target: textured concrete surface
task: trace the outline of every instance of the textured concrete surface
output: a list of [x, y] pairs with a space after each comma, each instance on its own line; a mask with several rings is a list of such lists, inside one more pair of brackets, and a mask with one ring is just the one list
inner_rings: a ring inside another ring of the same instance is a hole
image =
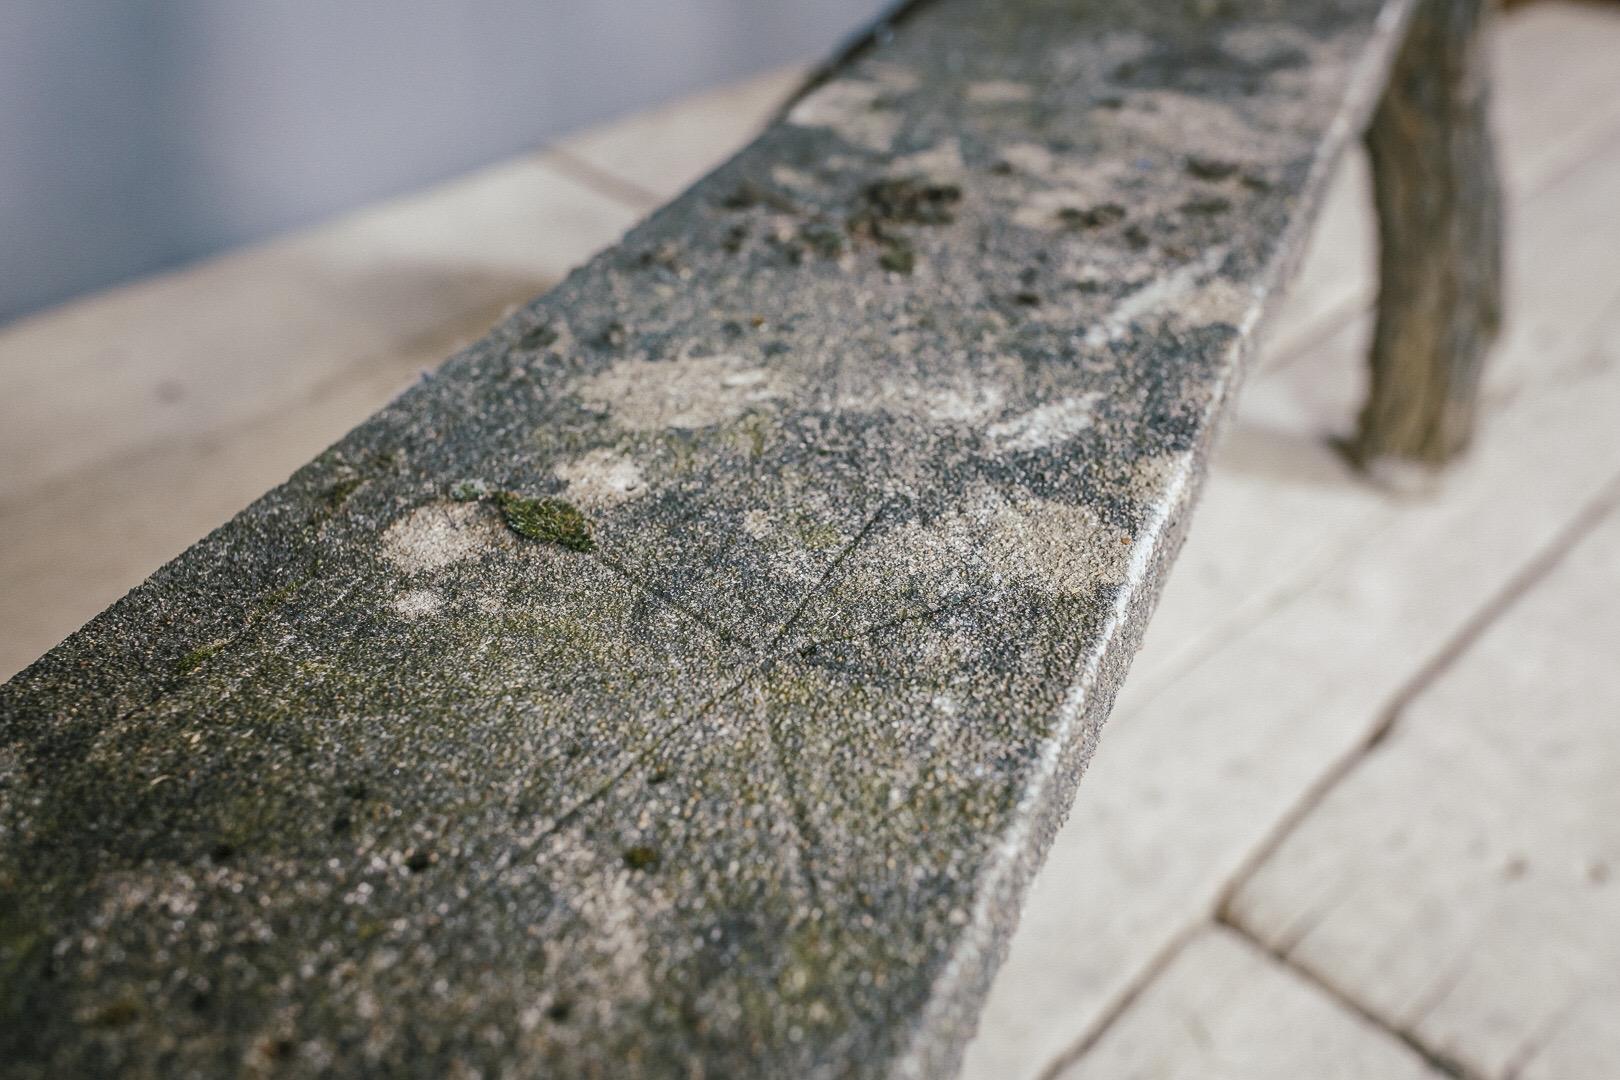
[[811, 95], [748, 152], [331, 450], [4, 688], [0, 804], [8, 1058], [18, 1073], [118, 1067], [130, 1072], [541, 1069], [578, 1075], [771, 1073], [934, 1075], [948, 1070], [967, 1034], [1027, 880], [1067, 803], [1175, 547], [1209, 442], [1275, 286], [1291, 266], [1334, 155], [1371, 101], [1403, 4], [1238, 6], [1193, 19], [1183, 5], [932, 5]]

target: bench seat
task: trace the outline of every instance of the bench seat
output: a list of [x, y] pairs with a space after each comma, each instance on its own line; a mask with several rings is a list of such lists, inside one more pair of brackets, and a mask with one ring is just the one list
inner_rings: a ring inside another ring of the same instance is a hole
[[1071, 798], [1180, 541], [1218, 423], [1298, 256], [1333, 162], [1372, 115], [1413, 15], [1407, 0], [940, 0], [908, 7], [825, 70], [756, 143], [172, 563], [0, 690], [0, 1050], [16, 1076], [280, 1074], [937, 1077], [954, 1070], [1033, 873]]

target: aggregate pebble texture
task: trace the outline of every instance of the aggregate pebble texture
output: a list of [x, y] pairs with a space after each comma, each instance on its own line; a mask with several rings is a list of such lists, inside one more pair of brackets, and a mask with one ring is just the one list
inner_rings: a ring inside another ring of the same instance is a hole
[[945, 1076], [954, 1069], [1032, 873], [1067, 806], [1178, 544], [1209, 444], [1278, 285], [1286, 280], [1333, 160], [1370, 111], [1408, 9], [1400, 1], [937, 2], [910, 8], [816, 82], [755, 144], [131, 593], [0, 691], [0, 1066], [5, 1075], [836, 1076]]

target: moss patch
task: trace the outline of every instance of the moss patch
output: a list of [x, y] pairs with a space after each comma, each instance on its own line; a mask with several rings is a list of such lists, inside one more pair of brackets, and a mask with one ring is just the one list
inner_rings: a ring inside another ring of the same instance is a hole
[[637, 845], [626, 850], [623, 855], [624, 863], [631, 869], [637, 871], [651, 872], [657, 870], [661, 862], [661, 858], [656, 849], [646, 845]]
[[904, 274], [910, 274], [914, 268], [915, 260], [914, 250], [909, 243], [902, 238], [890, 236], [883, 240], [879, 261], [881, 266], [888, 271]]
[[552, 498], [534, 499], [503, 491], [495, 493], [493, 498], [503, 514], [506, 524], [515, 532], [528, 539], [556, 544], [569, 550], [581, 552], [592, 550], [595, 546], [588, 520], [576, 507], [565, 501]]
[[221, 639], [197, 647], [183, 656], [177, 664], [179, 674], [189, 674], [197, 670], [210, 658], [224, 648], [228, 641]]

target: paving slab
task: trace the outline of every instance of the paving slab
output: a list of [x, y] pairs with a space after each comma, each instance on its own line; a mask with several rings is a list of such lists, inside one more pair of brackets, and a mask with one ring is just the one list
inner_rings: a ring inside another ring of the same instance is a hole
[[1412, 1050], [1238, 936], [1213, 927], [1197, 934], [1088, 1054], [1056, 1075], [1055, 1080], [1426, 1080], [1437, 1080], [1442, 1075], [1429, 1068]]
[[[305, 462], [522, 302], [556, 283], [569, 269], [618, 238], [640, 213], [531, 157], [503, 164], [432, 190], [377, 206], [309, 231], [98, 295], [0, 328], [0, 458], [8, 462], [0, 482], [0, 677], [9, 676]], [[69, 519], [80, 524], [66, 538], [58, 524]]]
[[[1342, 147], [1374, 99], [1406, 6], [1354, 0], [1210, 10], [1189, 53], [1186, 5], [941, 2], [854, 58], [745, 153], [396, 402], [14, 680], [0, 694], [4, 892], [11, 1062], [38, 1072], [111, 1068], [154, 1073], [280, 1061], [288, 1071], [537, 1068], [573, 1075], [943, 1075], [961, 1050], [1031, 874], [1071, 795], [1177, 544], [1217, 419]], [[1213, 180], [1188, 157], [1218, 155], [1235, 169]]]
[[[1493, 1080], [1525, 1075], [1547, 1044], [1557, 1042], [1588, 1007], [1612, 1008], [1620, 989], [1620, 798], [1620, 681], [1612, 661], [1620, 647], [1620, 511], [1618, 484], [1607, 516], [1403, 709], [1395, 728], [1294, 830], [1234, 896], [1230, 912], [1253, 934], [1426, 1045]], [[1580, 1065], [1566, 1059], [1555, 1074], [1572, 1080], [1620, 1075], [1620, 1057], [1611, 1038], [1584, 1047]]]
[[53, 309], [0, 329], [0, 458], [8, 462], [0, 483], [0, 675], [8, 677], [334, 441], [515, 307], [556, 282], [573, 266], [618, 238], [640, 213], [551, 168], [543, 159], [512, 161], [423, 193], [375, 206], [308, 231]]
[[[1620, 66], [1612, 61], [1620, 42], [1620, 10], [1604, 3], [1544, 1], [1516, 8], [1500, 19], [1490, 42], [1493, 59], [1493, 105], [1502, 179], [1510, 197], [1522, 200], [1543, 190], [1590, 157], [1594, 146], [1610, 138], [1620, 125]], [[1290, 298], [1267, 333], [1270, 362], [1286, 362], [1316, 348], [1358, 310], [1370, 307], [1376, 294], [1376, 234], [1369, 212], [1371, 193], [1362, 155], [1355, 155], [1346, 163], [1329, 194], [1308, 255], [1290, 289]], [[1560, 74], [1555, 80], [1545, 77], [1553, 69]]]

